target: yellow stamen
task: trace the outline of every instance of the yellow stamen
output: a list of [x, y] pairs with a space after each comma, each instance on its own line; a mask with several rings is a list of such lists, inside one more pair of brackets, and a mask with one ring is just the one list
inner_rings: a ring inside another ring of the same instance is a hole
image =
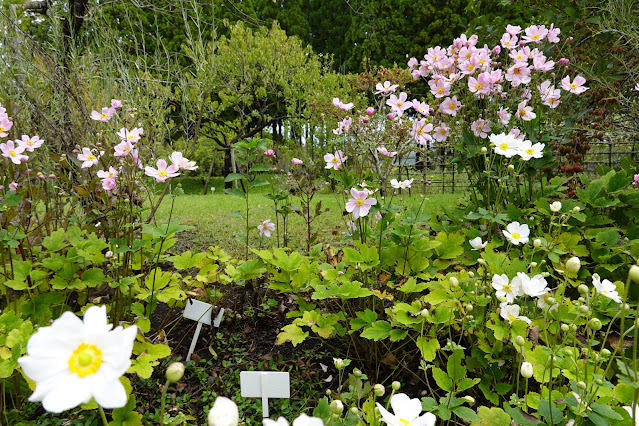
[[96, 373], [102, 364], [102, 352], [98, 347], [92, 344], [82, 343], [74, 350], [68, 362], [68, 367], [71, 372], [76, 374], [80, 377], [84, 377]]
[[335, 156], [332, 160], [333, 163], [338, 163], [339, 161], [340, 160], [336, 157]]
[[158, 176], [160, 177], [164, 177], [167, 176], [168, 173], [167, 170], [159, 170], [158, 172]]
[[507, 143], [503, 143], [499, 145], [500, 149], [505, 151], [506, 150], [510, 147], [509, 146]]
[[364, 199], [362, 198], [357, 198], [355, 202], [356, 205], [358, 206], [362, 206], [364, 203]]
[[94, 161], [96, 159], [95, 155], [91, 154], [87, 157], [87, 161]]
[[477, 83], [475, 87], [476, 87], [477, 90], [481, 90], [483, 88], [483, 84], [479, 83]]
[[531, 148], [527, 148], [525, 152], [529, 155], [530, 155], [534, 154], [535, 150]]
[[512, 238], [516, 240], [520, 239], [521, 237], [521, 235], [519, 233], [515, 232], [511, 234]]
[[15, 157], [17, 155], [15, 151], [14, 150], [10, 150], [9, 153], [12, 157]]

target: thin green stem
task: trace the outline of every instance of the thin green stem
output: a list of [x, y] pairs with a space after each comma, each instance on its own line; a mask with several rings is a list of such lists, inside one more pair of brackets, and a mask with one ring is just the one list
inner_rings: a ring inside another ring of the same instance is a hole
[[98, 410], [99, 412], [104, 426], [108, 426], [108, 422], [106, 416], [106, 415], [103, 408], [102, 407], [98, 405]]

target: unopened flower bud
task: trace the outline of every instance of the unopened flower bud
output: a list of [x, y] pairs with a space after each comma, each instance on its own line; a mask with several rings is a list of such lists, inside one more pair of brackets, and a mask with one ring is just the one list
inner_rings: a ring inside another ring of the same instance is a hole
[[601, 350], [601, 356], [604, 357], [608, 357], [612, 354], [611, 353], [607, 348], [605, 348]]
[[450, 281], [451, 286], [456, 287], [459, 285], [459, 282], [457, 278], [453, 276], [449, 278], [449, 283]]
[[350, 412], [356, 415], [358, 414], [358, 408], [356, 407], [351, 407], [350, 411], [352, 411]]
[[538, 265], [538, 263], [533, 261], [533, 262], [530, 263], [530, 267], [533, 268], [537, 267]]
[[571, 348], [565, 348], [564, 351], [565, 356], [569, 357], [573, 357], [574, 355], [574, 353]]
[[469, 304], [465, 305], [465, 310], [468, 312], [472, 312], [474, 310], [474, 306], [472, 304]]
[[485, 266], [486, 265], [486, 261], [482, 258], [479, 258], [478, 261], [478, 263]]
[[519, 335], [515, 337], [514, 341], [516, 345], [520, 346], [524, 346], [525, 342], [525, 339], [520, 335]]
[[429, 311], [426, 309], [422, 309], [420, 313], [422, 317], [427, 317], [429, 315]]
[[511, 164], [507, 166], [508, 170], [513, 171], [515, 167], [513, 167], [515, 166]]
[[113, 256], [113, 252], [109, 250], [109, 252], [108, 250], [105, 254], [105, 258], [111, 258]]
[[564, 324], [566, 323], [560, 325], [562, 326], [560, 327], [562, 332], [567, 333], [569, 331], [569, 327], [568, 324]]
[[555, 298], [553, 297], [548, 297], [546, 300], [546, 304], [549, 304], [547, 305], [552, 306], [556, 304], [557, 302]]
[[589, 322], [589, 327], [594, 331], [598, 331], [602, 328], [602, 324], [600, 320], [597, 318], [592, 318]]
[[177, 362], [170, 364], [166, 371], [166, 376], [167, 380], [171, 383], [175, 383], [182, 379], [184, 374], [185, 368], [184, 364], [180, 362]]
[[327, 389], [325, 393], [328, 397], [329, 396], [332, 394], [332, 391], [329, 389]]
[[353, 374], [357, 377], [360, 377], [362, 374], [361, 370], [360, 370], [356, 368], [353, 370]]
[[580, 211], [580, 207], [579, 206], [575, 206], [572, 210], [576, 213]]
[[535, 248], [539, 248], [541, 245], [541, 240], [539, 239], [534, 239], [533, 244], [533, 245]]
[[473, 271], [469, 271], [468, 273], [469, 277], [473, 278], [475, 274], [474, 273]]
[[393, 381], [391, 385], [391, 387], [394, 391], [398, 391], [399, 390], [401, 386], [400, 382], [396, 381]]
[[334, 365], [337, 370], [341, 370], [345, 365], [344, 360], [340, 358], [334, 358], [333, 361], [334, 361]]
[[344, 409], [344, 406], [341, 400], [333, 400], [330, 405], [330, 412], [336, 415], [341, 415]]
[[629, 272], [629, 278], [635, 283], [639, 283], [639, 266], [635, 265], [632, 265]]
[[381, 384], [376, 384], [373, 388], [374, 394], [379, 397], [383, 396], [385, 392], [385, 389], [383, 385]]
[[386, 118], [390, 120], [392, 120], [396, 117], [395, 113], [391, 112], [387, 114]]
[[578, 286], [578, 292], [582, 295], [586, 295], [589, 291], [588, 287], [584, 284], [582, 284]]
[[590, 309], [587, 305], [583, 305], [578, 308], [581, 313], [583, 314], [587, 314], [590, 310]]
[[533, 375], [533, 367], [531, 363], [529, 362], [523, 362], [521, 366], [520, 371], [521, 375], [525, 378], [531, 378]]
[[583, 390], [585, 390], [587, 387], [586, 383], [583, 381], [578, 381], [577, 383], [577, 387]]
[[571, 274], [577, 274], [581, 266], [580, 260], [578, 257], [574, 256], [569, 259], [568, 260], [565, 265], [566, 272], [570, 273]]
[[475, 399], [471, 396], [470, 395], [466, 395], [462, 397], [463, 400], [469, 404], [472, 405], [475, 403]]
[[485, 152], [486, 154], [488, 150], [487, 147], [482, 147], [481, 150], [481, 152], [485, 154]]

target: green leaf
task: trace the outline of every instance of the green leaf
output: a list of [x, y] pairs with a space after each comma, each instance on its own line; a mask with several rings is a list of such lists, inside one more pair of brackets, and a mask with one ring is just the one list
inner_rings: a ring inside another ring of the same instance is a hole
[[200, 264], [200, 262], [208, 255], [204, 252], [200, 253], [192, 254], [191, 251], [187, 251], [179, 255], [173, 257], [173, 266], [178, 270], [190, 269]]
[[432, 374], [438, 386], [443, 390], [447, 392], [451, 392], [453, 383], [451, 378], [444, 371], [437, 367], [432, 368]]
[[481, 419], [481, 421], [471, 423], [471, 426], [484, 426], [488, 425], [493, 426], [510, 426], [511, 422], [510, 416], [504, 412], [501, 408], [496, 407], [490, 408], [490, 409], [484, 406], [480, 406], [478, 410], [478, 415]]
[[[540, 400], [538, 408], [539, 413], [544, 417], [549, 424], [556, 424], [560, 423], [563, 418], [562, 412], [557, 408], [555, 404], [551, 404], [548, 400]], [[551, 420], [551, 412], [552, 414], [552, 423]]]
[[428, 338], [423, 336], [417, 337], [416, 343], [421, 353], [424, 360], [428, 362], [433, 361], [436, 357], [437, 350], [441, 347], [437, 338]]
[[624, 418], [617, 413], [608, 405], [597, 403], [593, 403], [589, 406], [593, 409], [592, 410], [604, 416], [605, 417], [610, 418], [616, 420], [621, 420]]
[[463, 245], [466, 239], [464, 235], [455, 233], [449, 235], [444, 232], [440, 232], [436, 237], [435, 240], [441, 242], [441, 245], [435, 248], [435, 250], [439, 257], [443, 259], [454, 259], [460, 256], [464, 252]]
[[224, 182], [231, 182], [237, 180], [244, 179], [244, 175], [239, 173], [229, 173], [225, 178]]
[[49, 235], [43, 239], [42, 244], [49, 252], [54, 252], [59, 250], [67, 246], [67, 244], [65, 244], [66, 234], [65, 230], [62, 227]]
[[526, 417], [523, 412], [518, 408], [513, 408], [507, 403], [504, 404], [504, 409], [512, 418], [516, 424], [524, 426], [533, 426], [542, 423], [537, 419], [530, 419], [531, 416]]
[[392, 328], [391, 324], [386, 321], [376, 321], [366, 328], [364, 330], [361, 334], [362, 337], [376, 341], [381, 340], [387, 338], [390, 334]]
[[107, 424], [110, 426], [142, 426], [142, 416], [134, 410], [135, 406], [135, 395], [132, 394], [129, 398], [127, 403], [124, 407], [120, 408], [114, 409], [112, 413], [112, 421]]
[[467, 422], [478, 422], [482, 420], [474, 411], [467, 407], [459, 406], [452, 409], [453, 413], [462, 419]]
[[289, 341], [295, 346], [304, 341], [309, 334], [301, 329], [300, 327], [294, 324], [290, 324], [282, 328], [282, 331], [278, 335], [276, 343], [278, 345], [280, 345], [288, 341]]
[[352, 319], [350, 323], [352, 332], [360, 329], [367, 325], [372, 323], [377, 320], [377, 314], [369, 309], [364, 310], [366, 311], [360, 311], [355, 313], [357, 318]]
[[476, 384], [481, 382], [481, 379], [477, 378], [464, 378], [458, 382], [456, 386], [456, 390], [457, 392], [461, 392], [471, 388], [476, 385]]
[[612, 228], [607, 229], [600, 232], [596, 234], [596, 240], [602, 242], [608, 246], [613, 247], [617, 246], [617, 243], [621, 237], [619, 233], [616, 229]]
[[252, 188], [250, 189], [266, 186], [267, 186], [271, 183], [267, 180], [263, 179], [257, 179], [249, 184], [249, 188]]
[[105, 278], [102, 270], [97, 268], [90, 268], [83, 272], [81, 276], [81, 280], [86, 283], [88, 287], [95, 287], [102, 284], [105, 280]]
[[246, 195], [243, 190], [231, 188], [226, 188], [224, 191], [226, 194], [240, 197], [242, 198], [246, 198]]

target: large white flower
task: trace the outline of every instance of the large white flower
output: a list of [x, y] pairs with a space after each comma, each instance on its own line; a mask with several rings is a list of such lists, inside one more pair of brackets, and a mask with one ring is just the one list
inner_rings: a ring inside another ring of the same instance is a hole
[[499, 275], [495, 274], [492, 279], [492, 286], [496, 291], [496, 297], [505, 297], [507, 302], [508, 303], [512, 303], [516, 297], [523, 295], [523, 292], [521, 288], [520, 282], [515, 282], [515, 280], [510, 284], [509, 279], [506, 274]]
[[73, 408], [94, 398], [99, 405], [105, 408], [119, 408], [125, 406], [127, 401], [126, 391], [119, 379], [129, 367], [133, 344], [138, 329], [134, 326], [124, 329], [120, 326], [112, 330], [113, 325], [107, 323], [106, 307], [91, 306], [86, 312], [82, 321], [73, 312], [65, 312], [50, 326], [40, 328], [29, 340], [27, 346], [28, 355], [17, 360], [25, 375], [36, 382], [36, 389], [29, 399], [32, 402], [41, 401], [45, 410], [57, 413]]
[[531, 297], [540, 297], [548, 292], [546, 280], [540, 274], [536, 275], [532, 278], [522, 272], [518, 272], [516, 277], [513, 278], [512, 282], [513, 286], [519, 286], [522, 290], [523, 293]]
[[503, 235], [507, 238], [509, 242], [516, 245], [520, 244], [526, 244], [529, 240], [530, 231], [528, 225], [524, 224], [523, 225], [518, 222], [513, 222], [508, 224], [505, 231], [503, 231]]
[[490, 141], [494, 146], [494, 153], [510, 158], [519, 153], [520, 145], [521, 147], [522, 142], [515, 137], [514, 135], [501, 133], [496, 135], [492, 133], [489, 137]]
[[520, 306], [516, 304], [510, 305], [505, 302], [500, 304], [500, 316], [505, 319], [506, 319], [511, 323], [516, 320], [520, 320], [524, 321], [530, 325], [531, 321], [528, 317], [519, 315], [520, 311]]
[[412, 399], [405, 394], [399, 393], [390, 397], [390, 404], [393, 410], [394, 414], [389, 413], [379, 402], [377, 405], [384, 421], [390, 426], [434, 426], [437, 417], [431, 413], [426, 413], [421, 416], [422, 408], [420, 400], [416, 398]]
[[597, 293], [601, 294], [609, 298], [617, 303], [621, 303], [621, 299], [616, 289], [616, 285], [605, 278], [602, 282], [598, 274], [593, 274], [592, 279], [593, 285], [596, 289]]
[[530, 160], [532, 158], [543, 158], [543, 149], [545, 148], [545, 144], [539, 143], [532, 144], [532, 142], [528, 140], [523, 140], [520, 145], [518, 153], [523, 160], [526, 161]]

